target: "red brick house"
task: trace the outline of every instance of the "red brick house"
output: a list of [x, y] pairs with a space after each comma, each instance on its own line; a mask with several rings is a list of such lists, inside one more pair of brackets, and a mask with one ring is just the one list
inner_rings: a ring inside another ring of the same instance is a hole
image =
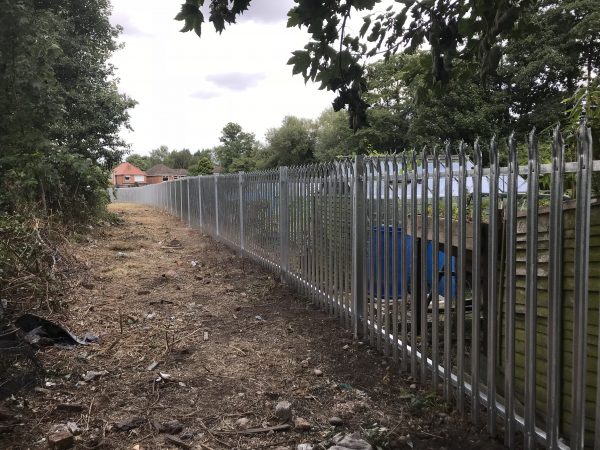
[[188, 171], [185, 169], [173, 169], [168, 167], [163, 164], [157, 164], [146, 171], [147, 179], [147, 184], [153, 184], [184, 178], [188, 176]]
[[146, 173], [132, 164], [127, 162], [123, 162], [111, 170], [111, 183], [116, 187], [128, 187], [143, 186], [147, 184], [147, 177]]

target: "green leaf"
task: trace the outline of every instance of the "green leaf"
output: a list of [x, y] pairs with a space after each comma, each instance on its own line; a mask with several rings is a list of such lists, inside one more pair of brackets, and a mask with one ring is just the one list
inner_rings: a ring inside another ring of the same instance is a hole
[[309, 52], [304, 50], [297, 50], [292, 53], [293, 55], [287, 62], [288, 65], [293, 65], [293, 74], [297, 74], [306, 72], [311, 63], [311, 58]]
[[360, 30], [359, 34], [361, 38], [364, 37], [364, 36], [368, 30], [371, 24], [371, 17], [369, 16], [367, 16], [363, 18], [363, 20], [364, 22]]

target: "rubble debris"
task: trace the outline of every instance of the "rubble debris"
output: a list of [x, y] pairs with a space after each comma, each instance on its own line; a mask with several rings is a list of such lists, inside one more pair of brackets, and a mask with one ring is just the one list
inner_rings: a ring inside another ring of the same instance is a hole
[[165, 440], [170, 443], [182, 448], [187, 449], [191, 449], [192, 447], [191, 445], [172, 435], [166, 434], [165, 436]]
[[120, 422], [118, 422], [113, 425], [113, 429], [116, 431], [128, 431], [139, 427], [143, 425], [146, 421], [145, 419], [140, 417], [135, 416]]
[[173, 420], [165, 422], [160, 422], [156, 420], [152, 420], [151, 423], [152, 427], [159, 433], [171, 434], [171, 435], [180, 433], [184, 427], [182, 423], [177, 420]]
[[275, 410], [275, 416], [283, 422], [287, 422], [291, 420], [292, 416], [292, 408], [290, 402], [286, 401], [281, 401], [276, 405]]
[[236, 426], [239, 428], [244, 430], [249, 428], [250, 426], [250, 419], [246, 418], [247, 417], [243, 417], [236, 420]]
[[74, 437], [72, 433], [67, 430], [59, 430], [52, 433], [48, 436], [48, 448], [55, 450], [66, 450], [72, 448], [74, 445]]
[[104, 370], [100, 371], [87, 371], [82, 377], [82, 379], [86, 382], [92, 381], [95, 379], [108, 374], [108, 371]]
[[299, 444], [296, 448], [296, 450], [313, 450], [314, 448], [312, 444], [306, 443], [301, 443], [303, 444]]
[[329, 417], [328, 421], [330, 425], [335, 426], [342, 426], [344, 422], [343, 421], [340, 417], [334, 416], [330, 418]]
[[361, 438], [360, 433], [356, 432], [352, 434], [346, 434], [340, 433], [334, 436], [332, 440], [335, 445], [328, 450], [373, 450], [373, 447], [368, 442]]
[[69, 432], [74, 435], [79, 435], [81, 432], [81, 430], [75, 422], [70, 421], [66, 423], [66, 427]]
[[26, 333], [24, 340], [33, 345], [45, 346], [60, 345], [72, 346], [77, 345], [87, 345], [89, 342], [85, 339], [80, 339], [63, 326], [55, 323], [49, 320], [31, 313], [26, 313], [18, 318], [14, 325]]
[[296, 430], [301, 431], [309, 431], [311, 428], [311, 424], [305, 419], [301, 417], [297, 417], [294, 421], [294, 426]]
[[178, 239], [174, 239], [170, 241], [166, 247], [169, 248], [179, 248], [183, 247], [182, 243]]

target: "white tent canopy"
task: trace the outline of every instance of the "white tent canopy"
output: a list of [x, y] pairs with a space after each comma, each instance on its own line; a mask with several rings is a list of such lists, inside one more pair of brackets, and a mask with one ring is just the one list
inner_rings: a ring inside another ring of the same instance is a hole
[[[458, 156], [453, 156], [452, 161], [452, 197], [459, 197], [459, 166]], [[442, 198], [446, 196], [446, 166], [445, 161], [440, 161], [440, 170], [439, 197]], [[503, 195], [508, 193], [509, 175], [500, 173], [498, 183], [498, 194]], [[434, 183], [432, 177], [434, 168], [433, 161], [428, 160], [428, 175], [427, 186], [428, 198], [432, 198]], [[389, 198], [394, 198], [392, 184], [393, 176], [391, 175], [389, 184], [380, 183], [380, 198], [384, 198], [386, 190], [391, 191], [387, 194]], [[490, 175], [482, 175], [481, 192], [484, 195], [490, 195]], [[416, 198], [422, 198], [423, 183], [421, 179], [422, 167], [418, 165], [417, 170], [418, 176], [416, 190]], [[527, 191], [527, 181], [519, 175], [517, 178], [517, 194], [525, 194]], [[473, 194], [474, 184], [473, 176], [468, 175], [466, 178], [466, 190], [467, 194]], [[407, 173], [407, 199], [412, 199], [412, 191], [411, 172]], [[475, 167], [473, 162], [468, 158], [466, 158], [465, 167], [467, 171], [472, 171]], [[402, 186], [400, 185], [401, 173], [398, 173], [398, 188], [397, 197], [402, 197]], [[379, 160], [381, 174], [385, 172], [386, 160]], [[367, 194], [368, 198], [372, 198], [371, 191], [371, 182], [367, 181]], [[389, 174], [394, 174], [394, 169], [391, 161], [387, 161]], [[375, 190], [378, 190], [378, 181], [375, 179]]]

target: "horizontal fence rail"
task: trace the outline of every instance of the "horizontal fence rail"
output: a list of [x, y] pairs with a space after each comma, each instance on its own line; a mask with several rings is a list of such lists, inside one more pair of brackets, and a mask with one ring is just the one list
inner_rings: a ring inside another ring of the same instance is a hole
[[[582, 124], [575, 136], [574, 162], [565, 162], [565, 143], [557, 128], [544, 152], [550, 154], [542, 164], [539, 144], [533, 132], [520, 144], [512, 135], [507, 142], [508, 163], [501, 168], [498, 156], [499, 143], [494, 139], [489, 144], [489, 165], [484, 168], [480, 142], [467, 149], [463, 143], [453, 155], [449, 145], [442, 151], [409, 152], [385, 157], [358, 157], [333, 162], [246, 173], [193, 177], [142, 187], [111, 190], [113, 201], [141, 203], [162, 209], [281, 275], [281, 280], [336, 317], [341, 325], [391, 358], [416, 379], [442, 396], [476, 424], [484, 424], [492, 437], [503, 431], [506, 446], [513, 448], [520, 439], [524, 448], [600, 448], [600, 401], [598, 357], [600, 294], [600, 202], [592, 194], [600, 162], [592, 159], [591, 130]], [[517, 164], [526, 151], [527, 164]]]

